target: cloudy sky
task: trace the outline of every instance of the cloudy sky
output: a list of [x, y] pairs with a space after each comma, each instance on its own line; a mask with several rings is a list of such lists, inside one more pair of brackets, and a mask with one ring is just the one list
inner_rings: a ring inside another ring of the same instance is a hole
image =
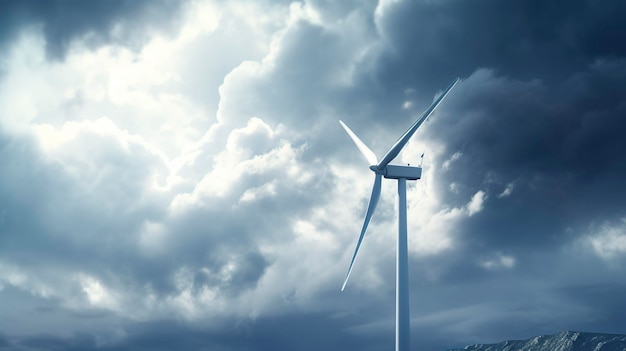
[[374, 350], [394, 348], [396, 183], [384, 181], [382, 198], [345, 293], [340, 291], [367, 205], [373, 175], [337, 121], [342, 118], [380, 157], [424, 108], [457, 76], [462, 79], [430, 120], [422, 126], [396, 162], [417, 163], [425, 151], [423, 179], [408, 185], [412, 339], [416, 349], [435, 350], [571, 330], [626, 333], [626, 108], [625, 4], [621, 1], [376, 0], [128, 1], [0, 0], [0, 350]]

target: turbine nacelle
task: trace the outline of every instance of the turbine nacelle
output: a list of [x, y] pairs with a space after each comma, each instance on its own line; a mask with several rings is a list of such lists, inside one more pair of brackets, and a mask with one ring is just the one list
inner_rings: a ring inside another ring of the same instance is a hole
[[383, 169], [379, 169], [377, 165], [371, 165], [369, 168], [376, 174], [382, 175], [384, 178], [391, 179], [397, 179], [404, 178], [408, 180], [417, 180], [421, 178], [422, 171], [421, 167], [406, 166], [396, 165], [386, 165]]

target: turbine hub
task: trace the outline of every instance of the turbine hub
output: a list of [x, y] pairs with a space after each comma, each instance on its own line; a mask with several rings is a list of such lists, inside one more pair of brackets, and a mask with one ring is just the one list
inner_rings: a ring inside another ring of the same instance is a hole
[[385, 173], [385, 168], [381, 169], [379, 169], [377, 165], [374, 164], [369, 167], [374, 173], [384, 175]]

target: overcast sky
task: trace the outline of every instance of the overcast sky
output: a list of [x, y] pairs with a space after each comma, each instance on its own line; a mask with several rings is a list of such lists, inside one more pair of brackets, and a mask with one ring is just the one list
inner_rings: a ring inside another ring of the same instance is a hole
[[337, 121], [342, 118], [380, 158], [423, 109], [457, 76], [462, 80], [395, 161], [416, 164], [424, 151], [424, 178], [408, 185], [412, 340], [415, 350], [437, 350], [573, 330], [626, 334], [626, 46], [624, 42], [626, 4], [622, 1], [379, 0], [240, 1], [0, 0], [0, 350], [376, 350], [393, 348], [395, 320], [396, 183], [384, 180], [382, 197], [345, 293], [340, 292], [371, 191], [372, 172]]

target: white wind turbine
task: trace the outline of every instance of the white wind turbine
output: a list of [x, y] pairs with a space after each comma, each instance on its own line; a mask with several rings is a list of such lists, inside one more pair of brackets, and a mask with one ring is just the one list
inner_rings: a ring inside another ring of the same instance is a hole
[[382, 177], [398, 180], [399, 208], [396, 271], [396, 351], [408, 351], [410, 347], [410, 326], [409, 303], [408, 274], [407, 225], [406, 190], [406, 180], [416, 180], [421, 178], [422, 167], [388, 165], [400, 152], [414, 133], [429, 116], [458, 82], [458, 78], [453, 81], [431, 105], [410, 127], [395, 143], [379, 163], [376, 156], [347, 125], [340, 121], [340, 123], [366, 159], [370, 164], [370, 168], [375, 174], [375, 179], [365, 218], [347, 274], [341, 290], [344, 290], [349, 278], [358, 252], [368, 225], [377, 205], [380, 195]]

